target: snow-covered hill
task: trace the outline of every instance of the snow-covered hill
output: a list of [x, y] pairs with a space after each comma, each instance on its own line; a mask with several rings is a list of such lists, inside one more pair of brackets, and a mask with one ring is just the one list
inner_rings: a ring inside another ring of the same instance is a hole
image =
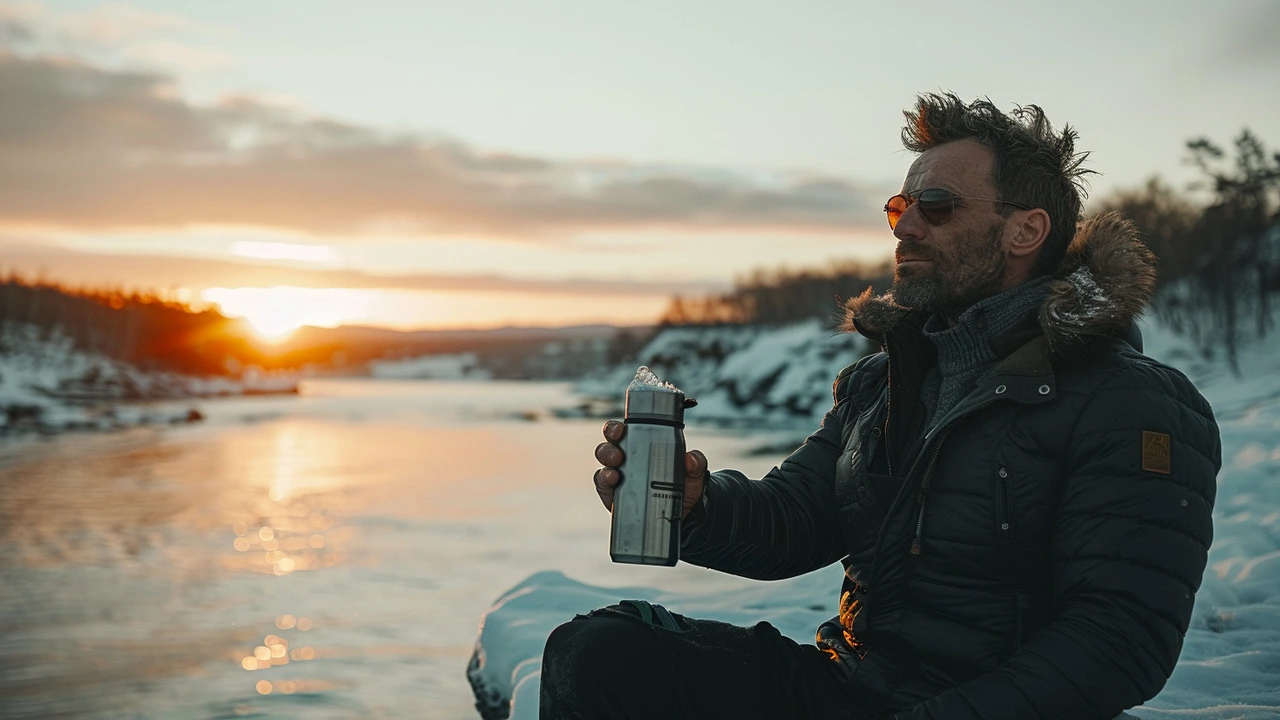
[[[1212, 403], [1223, 435], [1223, 461], [1215, 512], [1215, 539], [1180, 661], [1164, 690], [1146, 705], [1129, 711], [1140, 718], [1280, 719], [1280, 334], [1241, 349], [1242, 378], [1234, 378], [1220, 359], [1204, 358], [1184, 340], [1162, 327], [1149, 324], [1144, 329], [1147, 354], [1182, 369]], [[651, 599], [685, 614], [743, 624], [768, 620], [787, 636], [811, 643], [814, 627], [832, 614], [829, 608], [840, 585], [840, 568], [833, 566], [816, 573], [777, 583], [763, 583], [747, 594], [673, 594], [645, 588], [597, 588], [577, 582], [554, 570], [533, 574], [499, 598], [482, 619], [476, 651], [468, 670], [483, 717], [536, 718], [541, 649], [552, 628], [579, 613], [629, 597]], [[825, 411], [832, 376], [850, 360], [837, 351], [841, 338], [831, 338], [816, 323], [778, 330], [727, 328], [697, 337], [686, 331], [669, 331], [653, 340], [641, 360], [665, 371], [693, 395], [703, 393], [699, 417], [731, 412], [791, 423], [807, 413], [810, 420]], [[603, 379], [600, 388], [625, 388], [625, 380]], [[810, 378], [816, 388], [801, 387]]]
[[108, 429], [142, 424], [192, 421], [200, 417], [192, 408], [158, 408], [135, 404], [129, 401], [205, 397], [265, 393], [297, 392], [297, 376], [245, 372], [240, 379], [217, 377], [195, 377], [163, 372], [144, 372], [128, 364], [99, 355], [77, 350], [69, 338], [57, 335], [47, 336], [33, 325], [6, 323], [0, 325], [0, 434], [28, 429], [47, 432], [75, 429]]
[[658, 333], [637, 355], [636, 361], [580, 383], [577, 391], [590, 397], [619, 400], [638, 364], [648, 365], [656, 374], [680, 388], [700, 403], [688, 414], [690, 421], [735, 425], [763, 425], [803, 430], [812, 428], [830, 407], [832, 382], [840, 370], [870, 350], [866, 340], [858, 335], [828, 330], [817, 319], [781, 327], [739, 326], [671, 328]]

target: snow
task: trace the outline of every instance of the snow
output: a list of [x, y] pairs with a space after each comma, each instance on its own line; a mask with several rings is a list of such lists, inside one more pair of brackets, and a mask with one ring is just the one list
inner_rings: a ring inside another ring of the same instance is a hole
[[680, 392], [676, 386], [659, 378], [649, 367], [643, 365], [638, 368], [635, 376], [627, 388], [628, 391], [642, 389], [647, 389], [668, 390], [674, 392]]
[[26, 429], [49, 432], [77, 429], [111, 429], [143, 424], [197, 421], [201, 416], [195, 408], [141, 404], [133, 401], [190, 398], [250, 394], [296, 392], [297, 376], [265, 372], [250, 367], [237, 379], [222, 377], [196, 377], [164, 372], [145, 372], [126, 363], [76, 349], [71, 339], [56, 332], [47, 334], [30, 324], [0, 323], [0, 434]]
[[374, 378], [387, 379], [487, 380], [492, 378], [492, 373], [478, 366], [478, 357], [473, 353], [431, 355], [395, 360], [378, 360], [370, 363], [370, 373]]
[[477, 695], [477, 705], [485, 719], [502, 717], [504, 700], [511, 697], [510, 716], [515, 720], [536, 719], [541, 651], [546, 638], [555, 627], [577, 615], [628, 598], [641, 598], [661, 604], [681, 614], [741, 624], [768, 621], [788, 636], [811, 641], [816, 625], [834, 615], [835, 589], [839, 587], [842, 574], [839, 566], [831, 566], [815, 573], [785, 581], [759, 584], [751, 590], [735, 592], [730, 602], [722, 592], [682, 594], [647, 588], [601, 588], [578, 582], [557, 571], [538, 572], [502, 595], [482, 618], [476, 652], [467, 671]]
[[[1280, 717], [1280, 335], [1275, 334], [1240, 349], [1241, 378], [1233, 376], [1222, 357], [1204, 358], [1188, 341], [1149, 321], [1143, 328], [1146, 353], [1186, 372], [1213, 406], [1223, 435], [1223, 460], [1215, 511], [1215, 539], [1179, 662], [1162, 693], [1129, 713], [1144, 719], [1195, 718], [1259, 720]], [[482, 618], [475, 656], [468, 670], [484, 718], [503, 717], [510, 699], [510, 717], [520, 720], [536, 719], [541, 650], [549, 631], [579, 613], [627, 598], [647, 598], [682, 614], [742, 624], [766, 620], [799, 642], [812, 642], [815, 627], [830, 616], [841, 579], [838, 565], [789, 581], [762, 584], [746, 593], [678, 593], [655, 588], [604, 588], [583, 584], [557, 571], [538, 572], [504, 593]], [[815, 322], [775, 329], [747, 328], [678, 329], [661, 332], [638, 358], [703, 397], [690, 419], [727, 418], [730, 414], [789, 425], [825, 412], [832, 378], [856, 354], [851, 338], [832, 338]], [[599, 379], [585, 389], [624, 388], [628, 377]]]
[[[779, 327], [741, 326], [672, 328], [660, 332], [635, 358], [698, 400], [698, 406], [687, 415], [694, 422], [710, 422], [727, 425], [762, 425], [799, 431], [813, 428], [830, 406], [832, 382], [840, 370], [866, 351], [866, 341], [859, 336], [828, 330], [817, 320]], [[579, 393], [604, 400], [619, 397], [630, 377], [632, 364], [578, 384]]]

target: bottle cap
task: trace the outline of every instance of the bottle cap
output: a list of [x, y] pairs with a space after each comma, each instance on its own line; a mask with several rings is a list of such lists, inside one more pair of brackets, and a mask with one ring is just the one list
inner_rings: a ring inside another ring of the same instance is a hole
[[670, 383], [662, 380], [646, 366], [641, 366], [627, 389], [624, 416], [624, 420], [652, 421], [682, 425], [685, 408], [697, 402], [687, 400], [683, 392]]

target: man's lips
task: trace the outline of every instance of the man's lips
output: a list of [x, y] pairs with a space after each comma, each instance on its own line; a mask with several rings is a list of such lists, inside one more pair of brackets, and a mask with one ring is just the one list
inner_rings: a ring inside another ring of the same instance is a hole
[[915, 262], [927, 262], [933, 259], [927, 255], [922, 253], [914, 253], [907, 247], [899, 246], [895, 253], [895, 260], [897, 264], [901, 264]]

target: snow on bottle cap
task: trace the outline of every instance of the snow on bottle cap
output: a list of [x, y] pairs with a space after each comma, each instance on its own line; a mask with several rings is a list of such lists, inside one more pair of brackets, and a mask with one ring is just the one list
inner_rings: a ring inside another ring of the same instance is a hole
[[640, 366], [637, 371], [635, 377], [628, 386], [627, 390], [662, 390], [674, 392], [681, 392], [678, 388], [671, 383], [660, 379], [648, 366]]

